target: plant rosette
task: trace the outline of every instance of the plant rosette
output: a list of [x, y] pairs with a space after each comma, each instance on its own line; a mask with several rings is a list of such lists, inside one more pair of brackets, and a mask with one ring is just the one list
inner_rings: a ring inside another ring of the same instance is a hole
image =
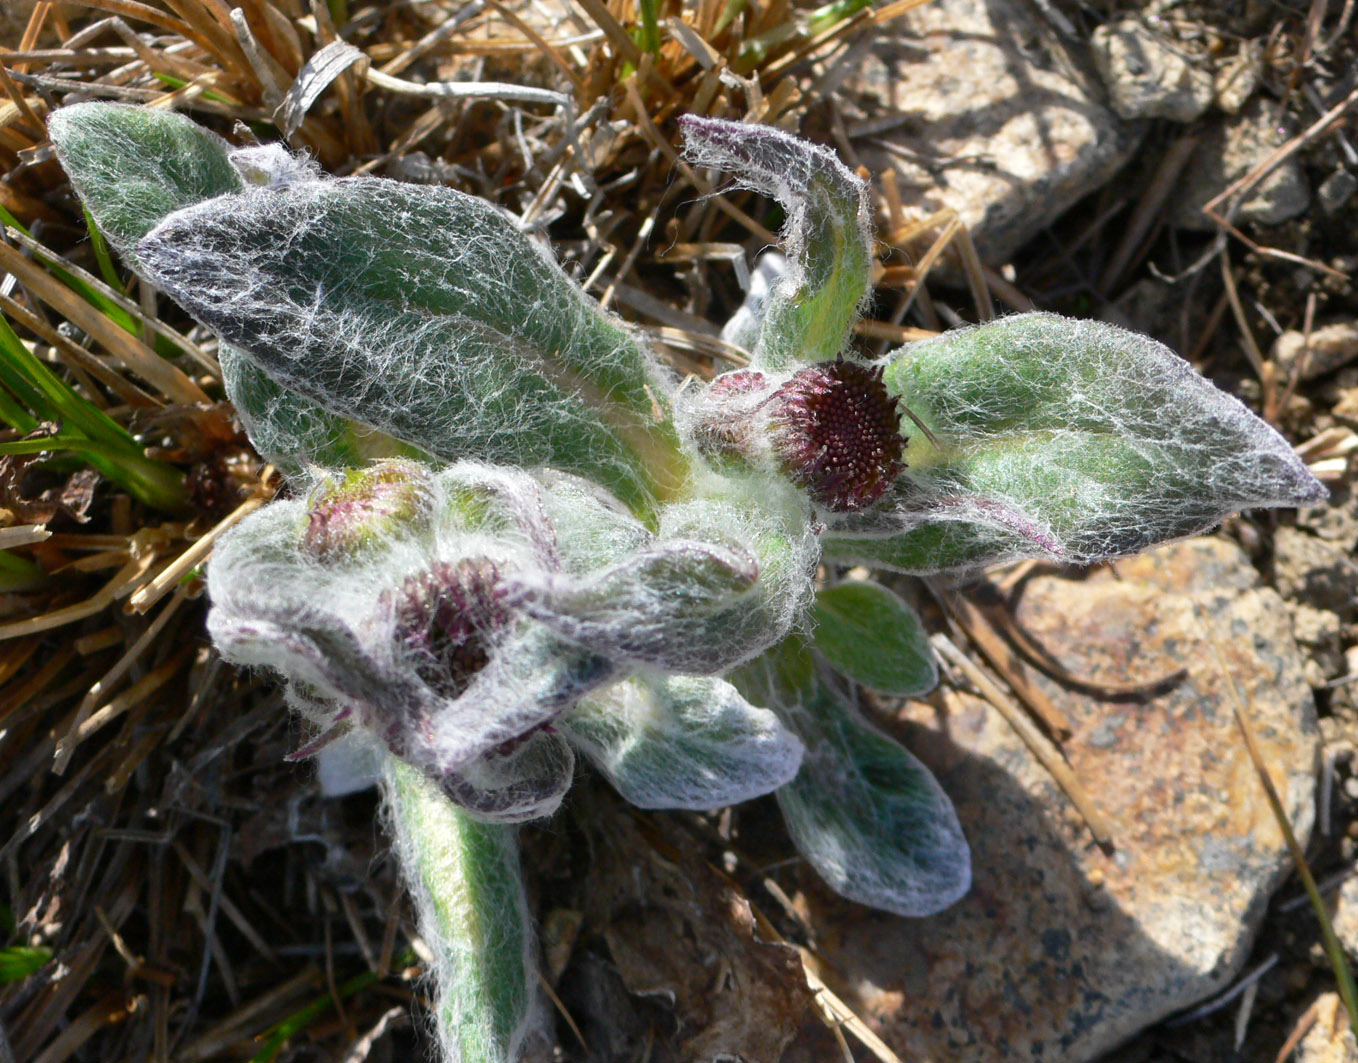
[[868, 295], [871, 250], [867, 186], [829, 152], [769, 127], [683, 117], [687, 155], [777, 199], [787, 219], [783, 259], [771, 260], [727, 335], [750, 350], [750, 366], [683, 388], [629, 328], [597, 307], [502, 210], [454, 190], [368, 178], [331, 179], [277, 146], [239, 150], [178, 114], [91, 102], [53, 113], [51, 139], [91, 217], [126, 263], [220, 337], [224, 385], [257, 449], [292, 476], [293, 493], [252, 514], [219, 543], [208, 570], [211, 637], [227, 660], [280, 673], [291, 705], [317, 728], [310, 753], [337, 739], [378, 767], [400, 856], [435, 957], [439, 1037], [447, 1059], [483, 1063], [513, 1060], [542, 1020], [513, 824], [552, 814], [566, 793], [579, 755], [639, 807], [706, 809], [774, 792], [799, 852], [843, 896], [893, 913], [927, 916], [963, 896], [971, 880], [967, 845], [948, 798], [924, 767], [855, 708], [855, 684], [895, 696], [925, 693], [938, 677], [918, 616], [880, 583], [836, 578], [848, 564], [954, 578], [1022, 556], [1087, 564], [1199, 532], [1239, 509], [1314, 503], [1326, 493], [1281, 436], [1156, 341], [1112, 326], [1035, 312], [955, 331], [869, 361], [848, 346], [852, 323]]

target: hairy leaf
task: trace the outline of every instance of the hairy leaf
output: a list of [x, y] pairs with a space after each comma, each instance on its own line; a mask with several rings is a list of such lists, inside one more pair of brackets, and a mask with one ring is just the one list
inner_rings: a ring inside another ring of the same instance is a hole
[[1202, 531], [1239, 509], [1313, 504], [1327, 494], [1284, 440], [1238, 400], [1218, 390], [1161, 343], [1110, 325], [1034, 312], [951, 333], [898, 350], [885, 369], [886, 385], [931, 431], [913, 433], [906, 454], [908, 469], [874, 513], [842, 517], [826, 543], [827, 556], [921, 573], [971, 567], [1022, 556], [1087, 564]]
[[970, 887], [970, 853], [951, 803], [929, 771], [908, 751], [867, 723], [840, 693], [819, 676], [800, 702], [778, 706], [779, 715], [807, 748], [800, 772], [776, 795], [790, 834], [799, 851], [835, 891], [852, 900], [901, 915], [924, 916], [941, 911], [963, 896]]
[[676, 489], [686, 474], [658, 376], [624, 328], [595, 308], [546, 255], [517, 231], [505, 215], [482, 201], [447, 188], [410, 186], [371, 177], [328, 181], [299, 181], [197, 205], [172, 215], [138, 245], [138, 254], [156, 283], [280, 382], [303, 393], [327, 409], [383, 431], [441, 459], [471, 458], [527, 467], [545, 464], [595, 478], [641, 512]]
[[[49, 132], [60, 161], [101, 233], [135, 271], [143, 273], [135, 249], [138, 242], [173, 212], [219, 196], [242, 193], [248, 185], [233, 160], [232, 145], [181, 114], [158, 109], [94, 102], [59, 108], [49, 118]], [[295, 473], [306, 463], [337, 465], [353, 463], [365, 456], [385, 456], [399, 452], [388, 440], [372, 439], [361, 449], [350, 424], [293, 391], [282, 387], [228, 344], [219, 352], [225, 388], [258, 452], [285, 471]]]
[[854, 317], [867, 292], [871, 263], [870, 227], [866, 183], [846, 168], [834, 154], [772, 127], [690, 116], [679, 119], [686, 138], [686, 156], [699, 165], [730, 169], [741, 182], [776, 199], [788, 217], [783, 235], [788, 259], [786, 268], [760, 309], [763, 318], [754, 347], [754, 367], [772, 370], [833, 358], [842, 350]]
[[906, 602], [880, 584], [857, 581], [846, 581], [818, 592], [811, 612], [814, 646], [838, 671], [865, 686], [883, 693], [901, 696], [919, 695], [931, 689], [937, 684], [937, 669], [918, 615]]
[[772, 712], [749, 705], [732, 685], [718, 678], [637, 676], [585, 698], [563, 717], [560, 725], [575, 745], [630, 803], [644, 808], [706, 810], [744, 801], [773, 791], [795, 777], [801, 757], [802, 745]]

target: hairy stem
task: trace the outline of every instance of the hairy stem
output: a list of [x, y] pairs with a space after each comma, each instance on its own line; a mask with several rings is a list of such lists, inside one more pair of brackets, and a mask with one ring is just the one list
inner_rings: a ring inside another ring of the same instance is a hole
[[520, 874], [516, 831], [512, 827], [475, 821], [445, 797], [436, 784], [396, 757], [386, 757], [383, 780], [400, 861], [417, 907], [421, 934], [433, 953], [437, 1004], [436, 1025], [445, 1063], [510, 1063], [518, 1057], [537, 1016], [529, 914]]

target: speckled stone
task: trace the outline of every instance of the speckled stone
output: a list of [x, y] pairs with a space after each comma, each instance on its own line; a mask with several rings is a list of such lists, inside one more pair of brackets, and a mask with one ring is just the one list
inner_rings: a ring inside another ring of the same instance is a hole
[[1184, 52], [1183, 48], [1164, 33], [1135, 20], [1124, 20], [1117, 23], [1098, 27], [1092, 35], [1092, 47], [1095, 64], [1108, 89], [1112, 107], [1123, 119], [1165, 118], [1180, 122], [1189, 122], [1201, 116], [1214, 100], [1213, 76], [1204, 64], [1195, 64]]
[[934, 770], [955, 803], [973, 849], [975, 888], [962, 902], [940, 916], [911, 921], [872, 912], [833, 897], [807, 874], [801, 883], [833, 988], [847, 996], [902, 1058], [962, 1063], [1008, 1060], [1077, 1063], [1092, 1060], [1142, 1028], [1224, 987], [1243, 964], [1271, 893], [1289, 872], [1288, 855], [1232, 716], [1234, 703], [1204, 622], [1217, 633], [1229, 673], [1248, 704], [1260, 743], [1300, 837], [1310, 834], [1320, 732], [1281, 598], [1259, 585], [1257, 574], [1237, 547], [1222, 540], [1198, 538], [1073, 579], [1039, 574], [1022, 586], [1019, 623], [1073, 675], [1091, 683], [1150, 682], [1183, 667], [1187, 677], [1167, 692], [1147, 699], [1099, 696], [1038, 680], [1073, 723], [1064, 750], [1073, 770], [1115, 826], [1115, 852], [1103, 853], [1049, 776], [993, 709], [970, 694], [946, 693], [937, 706], [908, 702], [893, 730]]
[[935, 0], [881, 27], [857, 49], [841, 92], [849, 133], [861, 161], [876, 174], [895, 167], [904, 204], [922, 214], [954, 208], [968, 227], [984, 260], [1001, 263], [1083, 196], [1104, 183], [1122, 166], [1140, 141], [1143, 127], [1125, 125], [1102, 104], [1103, 89], [1082, 56], [1062, 45], [1034, 6], [1014, 0]]
[[[1295, 133], [1274, 100], [1255, 96], [1235, 115], [1211, 121], [1192, 154], [1171, 203], [1170, 220], [1176, 227], [1214, 233], [1217, 224], [1202, 213], [1202, 207], [1240, 178], [1250, 173]], [[1235, 221], [1257, 225], [1275, 225], [1304, 213], [1311, 201], [1310, 189], [1298, 157], [1294, 154], [1261, 180], [1241, 203]], [[1224, 215], [1223, 205], [1216, 209]]]
[[1344, 881], [1338, 894], [1334, 896], [1333, 909], [1331, 913], [1333, 928], [1351, 961], [1358, 959], [1358, 877], [1351, 876]]
[[1350, 1026], [1347, 1015], [1337, 993], [1325, 993], [1316, 1002], [1317, 1019], [1301, 1042], [1294, 1057], [1295, 1063], [1358, 1063], [1358, 1043]]

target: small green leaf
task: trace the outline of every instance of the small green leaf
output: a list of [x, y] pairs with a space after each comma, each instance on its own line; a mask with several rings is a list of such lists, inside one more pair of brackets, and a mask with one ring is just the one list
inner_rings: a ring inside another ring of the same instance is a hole
[[0, 949], [0, 985], [20, 981], [34, 974], [52, 959], [53, 953], [50, 948], [35, 946], [12, 946]]
[[650, 675], [634, 677], [590, 696], [563, 715], [559, 724], [577, 747], [629, 802], [641, 808], [707, 810], [744, 801], [773, 791], [795, 777], [801, 757], [801, 744], [773, 713], [748, 704], [732, 685], [718, 678]]
[[887, 694], [910, 696], [925, 693], [937, 684], [937, 669], [918, 615], [906, 602], [878, 583], [847, 581], [818, 592], [811, 612], [815, 647], [839, 672], [872, 689]]
[[777, 370], [836, 357], [845, 345], [850, 327], [867, 292], [871, 266], [871, 241], [866, 183], [849, 171], [831, 151], [808, 143], [772, 127], [690, 116], [679, 119], [685, 134], [687, 158], [699, 165], [728, 169], [749, 186], [776, 199], [789, 219], [783, 233], [789, 265], [763, 305], [763, 318], [751, 365], [758, 369]]
[[[851, 900], [901, 915], [924, 916], [943, 910], [966, 893], [971, 881], [969, 848], [951, 803], [928, 769], [900, 745], [868, 724], [814, 662], [802, 665], [803, 685], [795, 690], [782, 689], [783, 700], [771, 706], [807, 749], [798, 776], [776, 794], [793, 843], [832, 889]], [[769, 656], [808, 658], [811, 654], [791, 639]], [[784, 665], [777, 670], [785, 680], [796, 672]]]

